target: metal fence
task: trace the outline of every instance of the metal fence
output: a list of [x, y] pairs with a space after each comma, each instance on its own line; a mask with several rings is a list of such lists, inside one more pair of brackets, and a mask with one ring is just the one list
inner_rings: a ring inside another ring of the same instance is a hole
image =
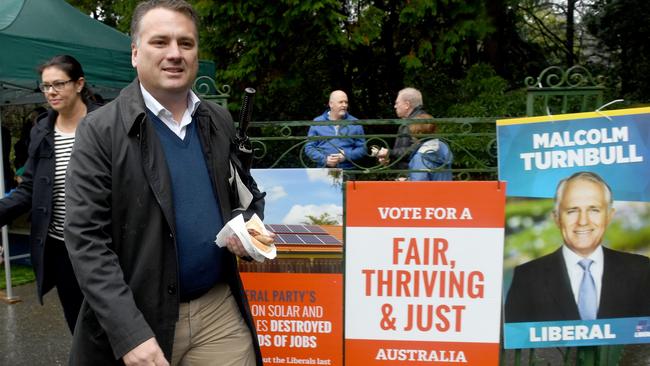
[[[364, 135], [351, 135], [350, 138], [365, 138], [366, 156], [353, 162], [353, 167], [344, 171], [343, 175], [359, 180], [389, 180], [407, 176], [409, 172], [437, 171], [434, 169], [411, 170], [398, 168], [399, 162], [408, 160], [413, 150], [408, 151], [384, 165], [371, 155], [372, 147], [392, 149], [395, 139], [400, 136], [397, 131], [401, 125], [425, 123], [434, 123], [437, 127], [436, 132], [432, 134], [416, 134], [411, 136], [418, 141], [422, 142], [433, 139], [438, 139], [447, 143], [454, 155], [451, 171], [455, 180], [497, 180], [496, 131], [495, 118], [436, 118], [431, 120], [372, 119], [353, 121], [336, 121], [339, 126], [360, 125], [364, 128]], [[314, 126], [331, 124], [331, 121], [269, 121], [251, 123], [249, 130], [254, 152], [253, 168], [309, 168], [318, 166], [305, 153], [305, 145], [311, 140], [329, 141], [343, 136], [327, 136], [307, 137], [309, 127]]]

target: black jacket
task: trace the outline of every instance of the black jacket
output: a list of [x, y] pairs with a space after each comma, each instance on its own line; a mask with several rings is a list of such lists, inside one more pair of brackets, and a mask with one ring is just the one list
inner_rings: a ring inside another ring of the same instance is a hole
[[[120, 357], [154, 335], [168, 360], [171, 356], [179, 304], [176, 235], [170, 178], [161, 144], [148, 116], [137, 80], [124, 89], [115, 100], [86, 117], [77, 128], [77, 138], [67, 172], [66, 216], [65, 241], [85, 299], [73, 338], [70, 365], [107, 365], [122, 364]], [[235, 133], [233, 120], [227, 110], [203, 100], [194, 114], [208, 169], [224, 221], [231, 218], [232, 189], [228, 183], [230, 147]], [[226, 250], [224, 272], [244, 319], [250, 328], [259, 364], [262, 363], [256, 334], [237, 268], [236, 257]], [[251, 177], [254, 200], [248, 213], [262, 215], [264, 200]]]
[[[413, 151], [415, 151], [418, 146], [416, 139], [410, 134], [409, 124], [402, 124], [398, 127], [397, 136], [393, 148], [389, 150], [389, 157], [391, 161], [396, 161], [396, 162], [393, 168], [396, 169], [408, 170], [410, 157]], [[405, 119], [412, 119], [421, 114], [425, 114], [426, 113], [421, 106], [417, 106], [413, 110]]]
[[[45, 271], [43, 256], [45, 243], [49, 226], [52, 218], [52, 201], [53, 183], [55, 171], [54, 136], [54, 126], [58, 113], [50, 109], [37, 123], [30, 131], [30, 143], [28, 149], [28, 158], [25, 164], [22, 183], [8, 196], [0, 200], [0, 226], [5, 225], [19, 216], [31, 210], [31, 227], [29, 240], [32, 265], [36, 276], [38, 298], [42, 305], [42, 296], [54, 287], [54, 283], [50, 280], [53, 276]], [[87, 107], [89, 113], [99, 107], [91, 103]]]
[[[505, 322], [527, 322], [546, 321], [579, 320], [580, 316], [572, 291], [561, 248], [552, 253], [516, 267], [505, 305]], [[650, 260], [644, 256], [617, 251], [603, 247], [604, 263], [600, 301], [597, 315], [597, 319], [650, 316]]]

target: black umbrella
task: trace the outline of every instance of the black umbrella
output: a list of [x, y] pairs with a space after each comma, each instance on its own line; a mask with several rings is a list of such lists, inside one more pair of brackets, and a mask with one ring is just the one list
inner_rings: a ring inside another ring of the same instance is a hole
[[239, 116], [239, 125], [237, 131], [237, 135], [235, 139], [235, 153], [242, 165], [241, 167], [245, 172], [249, 172], [252, 164], [253, 154], [252, 146], [249, 138], [247, 135], [247, 130], [251, 120], [252, 114], [252, 109], [253, 101], [256, 91], [255, 89], [250, 87], [245, 89], [245, 93]]

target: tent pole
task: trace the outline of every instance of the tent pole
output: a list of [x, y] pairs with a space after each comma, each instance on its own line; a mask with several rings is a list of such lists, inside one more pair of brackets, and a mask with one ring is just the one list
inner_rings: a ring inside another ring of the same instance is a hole
[[[21, 300], [13, 295], [11, 277], [11, 272], [10, 255], [8, 235], [8, 230], [5, 224], [2, 228], [2, 248], [4, 249], [3, 253], [6, 285], [6, 292], [1, 294], [2, 296], [2, 300], [9, 303], [15, 303]], [[4, 177], [4, 159], [0, 158], [0, 199], [5, 196]], [[2, 141], [2, 131], [0, 127], [0, 156], [3, 150]], [[2, 126], [2, 117], [0, 112], [0, 126]]]

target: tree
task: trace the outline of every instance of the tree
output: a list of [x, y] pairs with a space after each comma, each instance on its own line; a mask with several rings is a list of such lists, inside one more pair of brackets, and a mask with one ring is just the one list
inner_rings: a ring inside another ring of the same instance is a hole
[[[333, 74], [341, 74], [342, 57], [332, 52], [342, 40], [341, 24], [345, 18], [340, 2], [331, 0], [313, 1], [289, 1], [269, 2], [262, 0], [231, 1], [217, 5], [208, 0], [195, 1], [195, 6], [201, 17], [201, 56], [215, 61], [217, 68], [217, 77], [220, 83], [230, 84], [236, 92], [247, 86], [253, 86], [259, 91], [256, 106], [265, 114], [255, 113], [256, 119], [311, 119], [325, 108]], [[335, 87], [349, 90], [349, 86], [339, 84]]]
[[488, 2], [486, 10], [495, 31], [486, 37], [483, 62], [491, 65], [498, 75], [509, 81], [511, 86], [520, 86], [526, 77], [539, 72], [550, 64], [542, 46], [530, 37], [530, 25], [526, 21], [526, 15], [519, 6], [520, 0], [494, 0]]
[[132, 11], [140, 0], [121, 0], [117, 1], [109, 0], [67, 0], [67, 2], [79, 9], [81, 11], [100, 21], [125, 33], [129, 32], [131, 16]]
[[[535, 52], [523, 33], [516, 32], [517, 14], [513, 7], [514, 0], [282, 0], [271, 2], [263, 0], [234, 0], [223, 2], [208, 0], [191, 0], [200, 17], [200, 58], [215, 60], [217, 84], [232, 85], [231, 110], [236, 112], [244, 88], [251, 86], [257, 89], [254, 118], [258, 120], [309, 120], [325, 110], [329, 93], [336, 88], [347, 91], [351, 101], [350, 112], [360, 118], [394, 118], [393, 102], [398, 90], [406, 86], [413, 86], [423, 91], [427, 110], [440, 117], [456, 102], [454, 87], [472, 65], [479, 62], [488, 62], [509, 82], [518, 85], [531, 68], [539, 68], [537, 60], [544, 61], [544, 56]], [[123, 31], [127, 30], [135, 0], [68, 0], [73, 4], [102, 21]]]
[[622, 96], [630, 102], [650, 102], [650, 75], [647, 71], [650, 67], [650, 47], [647, 40], [650, 36], [650, 24], [647, 20], [650, 16], [650, 3], [644, 0], [598, 0], [591, 9], [586, 20], [590, 31], [598, 38], [600, 47], [599, 51], [593, 55], [594, 62], [604, 66], [617, 84], [615, 85]]
[[327, 213], [323, 213], [319, 216], [311, 215], [307, 215], [307, 220], [303, 221], [303, 224], [308, 225], [338, 225], [339, 223], [337, 219], [331, 216]]

